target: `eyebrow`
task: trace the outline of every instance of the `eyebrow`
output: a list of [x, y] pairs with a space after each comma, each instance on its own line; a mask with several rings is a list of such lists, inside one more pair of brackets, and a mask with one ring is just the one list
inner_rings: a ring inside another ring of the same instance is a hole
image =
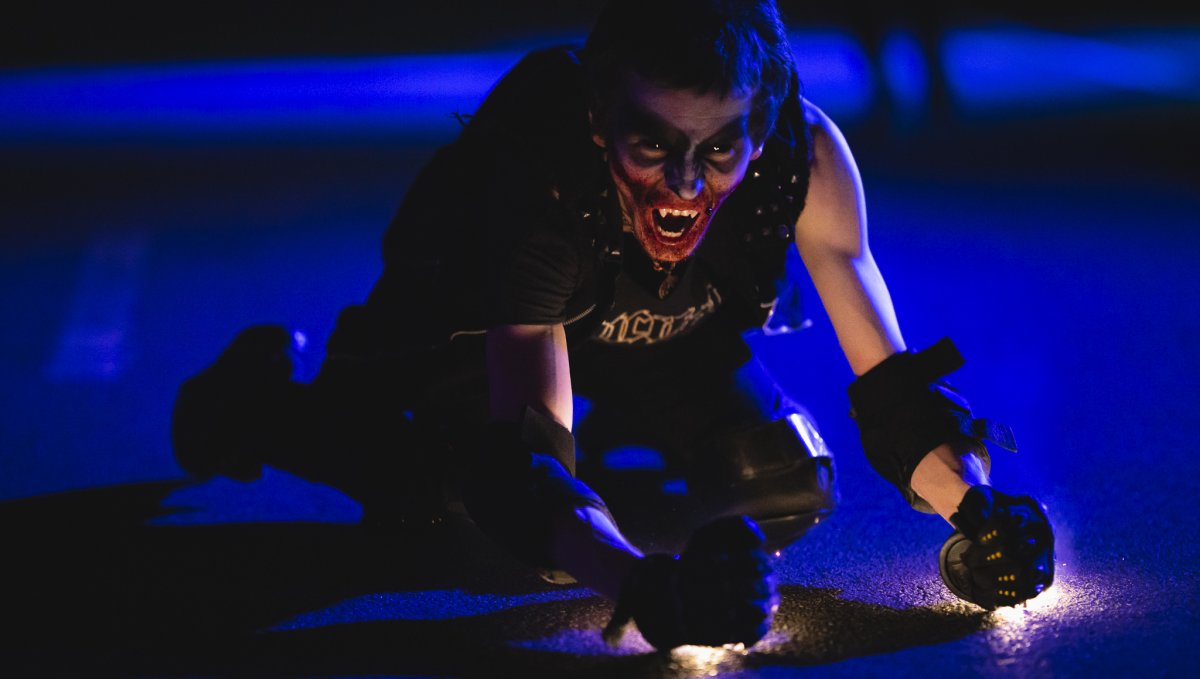
[[[626, 112], [630, 128], [635, 131], [644, 132], [663, 137], [665, 141], [673, 141], [685, 137], [682, 132], [655, 114], [634, 104], [630, 103]], [[748, 121], [746, 116], [738, 116], [711, 135], [699, 141], [699, 145], [740, 135], [745, 129]]]

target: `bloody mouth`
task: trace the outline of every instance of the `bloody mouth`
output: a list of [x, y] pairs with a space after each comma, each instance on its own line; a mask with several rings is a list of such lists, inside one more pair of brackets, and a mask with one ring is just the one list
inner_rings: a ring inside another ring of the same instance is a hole
[[682, 239], [697, 222], [701, 212], [695, 209], [651, 208], [651, 220], [659, 237], [666, 241], [676, 241]]

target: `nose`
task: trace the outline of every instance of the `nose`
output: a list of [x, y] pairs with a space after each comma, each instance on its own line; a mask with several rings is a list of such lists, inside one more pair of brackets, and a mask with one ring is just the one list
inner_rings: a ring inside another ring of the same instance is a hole
[[703, 191], [704, 185], [703, 173], [695, 164], [688, 159], [684, 159], [669, 170], [667, 177], [667, 186], [683, 200], [693, 200]]

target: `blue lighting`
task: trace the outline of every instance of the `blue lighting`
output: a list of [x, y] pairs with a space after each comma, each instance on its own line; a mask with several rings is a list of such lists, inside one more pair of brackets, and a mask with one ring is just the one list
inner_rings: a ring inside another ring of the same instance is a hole
[[361, 505], [340, 492], [325, 485], [309, 482], [286, 472], [264, 465], [262, 478], [251, 483], [242, 483], [218, 476], [204, 482], [186, 486], [175, 491], [162, 501], [162, 507], [175, 511], [147, 521], [149, 525], [163, 526], [211, 525], [275, 522], [309, 522], [355, 524], [361, 520], [362, 510]]
[[622, 470], [631, 471], [635, 470], [658, 471], [665, 469], [665, 461], [659, 452], [650, 448], [635, 446], [626, 446], [604, 453], [603, 458], [604, 466], [611, 470]]
[[13, 142], [47, 139], [165, 138], [179, 139], [325, 135], [452, 132], [458, 125], [451, 114], [472, 112], [495, 81], [522, 56], [522, 52], [507, 52], [378, 58], [284, 59], [106, 67], [60, 68], [19, 72], [0, 77], [0, 141]]
[[[382, 57], [273, 59], [15, 70], [0, 75], [0, 143], [12, 144], [54, 141], [163, 141], [207, 143], [216, 140], [315, 140], [452, 135], [458, 126], [453, 114], [473, 111], [493, 84], [525, 53], [523, 48], [488, 52]], [[948, 86], [958, 105], [968, 112], [997, 114], [1075, 103], [1089, 105], [1122, 101], [1130, 95], [1200, 101], [1200, 51], [1194, 30], [1146, 32], [1128, 31], [1086, 37], [1005, 26], [951, 30], [942, 37], [942, 58]], [[874, 77], [871, 61], [854, 35], [840, 30], [797, 30], [789, 33], [806, 96], [840, 121], [861, 120], [873, 105]], [[930, 75], [917, 41], [907, 32], [892, 32], [883, 43], [880, 71], [902, 113], [927, 101]]]
[[574, 425], [578, 426], [591, 412], [593, 405], [590, 399], [576, 394], [573, 397], [573, 415]]
[[[618, 646], [612, 646], [603, 640], [599, 629], [565, 629], [542, 638], [511, 641], [510, 646], [544, 652], [560, 653], [569, 648], [572, 655], [586, 657], [605, 657], [642, 655], [655, 651], [639, 634], [626, 634]], [[683, 676], [701, 676], [698, 674], [690, 673]]]
[[481, 616], [530, 605], [584, 599], [597, 596], [585, 588], [578, 587], [508, 596], [466, 592], [461, 589], [370, 594], [344, 601], [327, 608], [302, 614], [272, 627], [269, 631], [281, 632], [371, 621], [403, 620], [414, 621], [450, 620]]
[[[347, 139], [353, 137], [451, 135], [459, 126], [453, 114], [473, 112], [495, 82], [525, 54], [524, 49], [485, 52], [384, 57], [275, 59], [35, 69], [0, 74], [0, 143], [34, 143], [46, 141], [112, 141], [139, 140], [207, 143], [211, 141]], [[807, 93], [832, 115], [860, 115], [870, 102], [869, 66], [861, 48], [847, 33], [810, 31], [791, 34]]]
[[818, 105], [828, 114], [838, 119], [856, 119], [865, 116], [872, 103], [873, 80], [870, 61], [860, 43], [849, 33], [832, 30], [798, 30], [789, 32], [789, 39], [796, 61], [798, 73], [803, 85], [804, 96]]
[[930, 93], [930, 77], [927, 63], [917, 38], [910, 31], [896, 30], [885, 37], [881, 50], [881, 70], [887, 87], [898, 112], [906, 117], [914, 117], [920, 114], [927, 104]]
[[661, 492], [665, 495], [673, 495], [684, 496], [688, 494], [688, 486], [685, 478], [679, 478], [664, 480], [661, 487]]
[[1030, 110], [1057, 108], [1070, 104], [1089, 106], [1106, 102], [1122, 102], [1161, 98], [1200, 102], [1200, 58], [1197, 54], [1195, 30], [1190, 35], [1194, 44], [1162, 42], [1157, 35], [1133, 33], [1088, 37], [1012, 27], [950, 31], [943, 41], [943, 62], [948, 84], [957, 104], [966, 112], [999, 116]]

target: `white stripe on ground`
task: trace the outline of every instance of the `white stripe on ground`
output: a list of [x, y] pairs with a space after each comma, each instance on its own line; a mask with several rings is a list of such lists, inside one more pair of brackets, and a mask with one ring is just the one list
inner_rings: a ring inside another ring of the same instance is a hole
[[101, 381], [115, 379], [126, 366], [129, 323], [141, 280], [148, 240], [146, 232], [98, 235], [86, 252], [55, 355], [47, 366], [47, 378], [53, 382]]

